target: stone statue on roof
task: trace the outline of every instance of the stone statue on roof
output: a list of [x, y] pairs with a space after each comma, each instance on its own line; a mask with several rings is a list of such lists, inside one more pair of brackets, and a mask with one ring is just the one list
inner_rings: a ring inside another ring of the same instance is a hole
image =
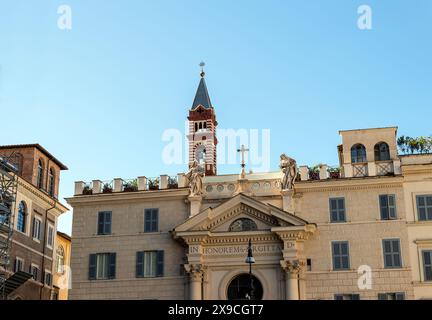
[[282, 190], [293, 190], [294, 186], [298, 173], [297, 164], [295, 160], [289, 157], [285, 154], [280, 155], [280, 168], [284, 174], [281, 183]]
[[203, 194], [203, 185], [204, 169], [203, 167], [199, 165], [197, 160], [194, 160], [189, 170], [185, 175], [188, 180], [188, 182], [190, 189], [190, 195], [193, 196], [199, 196]]

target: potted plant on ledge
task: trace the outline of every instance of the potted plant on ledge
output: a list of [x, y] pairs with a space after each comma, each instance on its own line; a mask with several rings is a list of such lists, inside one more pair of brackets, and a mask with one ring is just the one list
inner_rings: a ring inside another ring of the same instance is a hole
[[87, 184], [88, 185], [85, 185], [83, 189], [83, 193], [81, 194], [86, 195], [92, 195], [92, 190], [91, 186]]
[[309, 169], [309, 179], [312, 180], [320, 180], [319, 169], [319, 165], [316, 166], [307, 168]]
[[168, 177], [168, 189], [176, 189], [178, 188], [178, 184], [177, 179], [176, 179], [172, 177]]
[[113, 191], [112, 187], [109, 183], [105, 183], [103, 186], [102, 192], [105, 193], [112, 193]]
[[136, 179], [125, 183], [123, 186], [123, 191], [126, 192], [133, 192], [138, 191], [138, 183]]
[[329, 177], [332, 179], [339, 179], [340, 177], [340, 175], [341, 171], [339, 167], [335, 168], [328, 168]]
[[154, 179], [149, 178], [148, 181], [148, 189], [151, 190], [158, 190], [159, 188], [159, 180], [158, 178], [154, 178]]

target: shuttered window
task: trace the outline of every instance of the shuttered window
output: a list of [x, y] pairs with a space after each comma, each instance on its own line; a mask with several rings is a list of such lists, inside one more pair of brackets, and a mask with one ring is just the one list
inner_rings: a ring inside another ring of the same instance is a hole
[[383, 248], [384, 264], [385, 268], [401, 268], [402, 266], [401, 257], [400, 244], [400, 240], [398, 239], [384, 239], [383, 242]]
[[389, 220], [396, 219], [397, 217], [396, 210], [396, 206], [395, 195], [380, 195], [379, 199], [380, 205], [380, 210], [381, 220]]
[[103, 212], [99, 212], [98, 215], [98, 235], [107, 235], [111, 234], [112, 214], [113, 213], [109, 211], [105, 211]]
[[405, 300], [405, 293], [401, 292], [394, 292], [392, 293], [379, 293], [378, 296], [378, 300]]
[[143, 251], [141, 252], [137, 252], [136, 257], [136, 278], [159, 277], [163, 277], [164, 271], [164, 251]]
[[424, 276], [424, 280], [427, 281], [432, 281], [432, 251], [428, 250], [430, 251], [424, 251], [422, 252], [423, 258]]
[[333, 270], [345, 270], [350, 268], [349, 249], [349, 243], [346, 241], [338, 241], [332, 243], [333, 268]]
[[159, 231], [158, 220], [159, 210], [157, 209], [145, 209], [145, 211], [144, 216], [145, 214], [144, 232], [157, 232]]
[[335, 300], [360, 300], [360, 295], [358, 294], [335, 294]]
[[341, 222], [345, 222], [346, 221], [345, 208], [345, 199], [343, 198], [334, 198], [330, 199], [330, 221], [333, 223]]
[[115, 279], [116, 271], [116, 253], [101, 253], [99, 254], [90, 254], [89, 259], [89, 280], [98, 280]]
[[422, 196], [417, 196], [417, 202], [418, 220], [421, 221], [427, 221], [432, 220], [432, 195], [420, 195]]

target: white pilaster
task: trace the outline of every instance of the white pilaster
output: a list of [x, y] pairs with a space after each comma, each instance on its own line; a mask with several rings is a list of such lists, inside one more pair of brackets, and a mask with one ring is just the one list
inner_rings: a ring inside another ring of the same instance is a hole
[[75, 181], [75, 187], [74, 194], [77, 195], [82, 195], [83, 193], [84, 188], [85, 186], [85, 182], [81, 181], [77, 181], [76, 183]]
[[167, 189], [168, 187], [168, 175], [160, 175], [160, 184], [159, 188], [162, 189]]
[[196, 215], [200, 212], [201, 206], [202, 196], [190, 196], [188, 197], [190, 204], [190, 217], [192, 217]]
[[305, 181], [309, 180], [309, 170], [307, 166], [300, 166], [299, 171], [300, 171], [301, 181]]
[[92, 191], [93, 194], [98, 194], [102, 193], [102, 181], [98, 180], [93, 180], [92, 185], [93, 186]]
[[319, 172], [320, 180], [324, 180], [328, 179], [329, 175], [328, 174], [328, 166], [326, 164], [322, 164], [319, 168], [320, 171]]
[[123, 183], [124, 183], [123, 179], [119, 178], [115, 178], [114, 181], [114, 192], [122, 192], [123, 190]]
[[294, 201], [293, 197], [294, 193], [294, 190], [282, 190], [281, 193], [283, 201], [283, 210], [289, 212], [294, 212], [295, 210], [294, 205]]
[[138, 177], [138, 189], [139, 191], [143, 191], [147, 190], [147, 178], [144, 176], [140, 176], [142, 177]]

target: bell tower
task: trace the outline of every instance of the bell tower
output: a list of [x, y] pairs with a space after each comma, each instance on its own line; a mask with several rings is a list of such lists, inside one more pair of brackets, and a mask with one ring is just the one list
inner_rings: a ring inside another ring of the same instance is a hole
[[[189, 166], [190, 168], [195, 159], [205, 170], [205, 174], [208, 176], [212, 176], [216, 175], [216, 148], [217, 144], [216, 131], [217, 122], [215, 112], [210, 100], [205, 80], [205, 71], [202, 69], [200, 74], [201, 78], [199, 84], [192, 107], [189, 111], [189, 132], [188, 136], [189, 146]], [[205, 64], [201, 62], [200, 66], [203, 68]]]

